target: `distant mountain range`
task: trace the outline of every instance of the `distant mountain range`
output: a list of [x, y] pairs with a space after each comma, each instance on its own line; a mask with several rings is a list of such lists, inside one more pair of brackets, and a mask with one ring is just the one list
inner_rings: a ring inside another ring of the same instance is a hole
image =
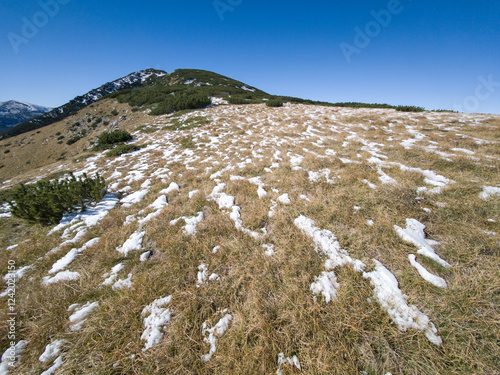
[[0, 133], [6, 132], [13, 127], [17, 125], [26, 121], [44, 114], [52, 110], [52, 108], [41, 106], [23, 102], [12, 100], [4, 102], [0, 102]]

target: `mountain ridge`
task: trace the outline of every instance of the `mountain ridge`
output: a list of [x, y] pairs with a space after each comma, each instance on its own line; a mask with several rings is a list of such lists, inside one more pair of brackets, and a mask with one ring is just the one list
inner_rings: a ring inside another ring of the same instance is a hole
[[127, 76], [108, 82], [95, 89], [74, 98], [62, 106], [53, 109], [47, 113], [19, 124], [14, 127], [0, 136], [0, 140], [28, 132], [51, 124], [64, 119], [73, 113], [94, 103], [99, 100], [111, 95], [124, 91], [146, 87], [158, 86], [173, 87], [175, 91], [182, 90], [193, 90], [205, 88], [212, 86], [219, 87], [235, 88], [241, 92], [256, 93], [261, 96], [268, 94], [256, 88], [242, 82], [208, 71], [192, 69], [178, 69], [169, 74], [165, 71], [153, 69], [147, 69], [128, 74]]
[[0, 102], [0, 133], [6, 131], [19, 124], [39, 116], [52, 110], [52, 108], [16, 100], [8, 100], [4, 102]]
[[158, 115], [170, 113], [180, 110], [205, 107], [210, 101], [209, 97], [218, 97], [228, 100], [230, 104], [255, 104], [262, 103], [266, 100], [276, 99], [280, 102], [286, 102], [330, 106], [357, 108], [384, 108], [407, 112], [423, 112], [425, 108], [413, 106], [396, 106], [387, 104], [348, 102], [331, 103], [287, 96], [269, 94], [253, 86], [220, 74], [205, 70], [195, 69], [177, 69], [170, 73], [161, 70], [147, 69], [131, 73], [121, 78], [106, 83], [95, 89], [74, 98], [65, 104], [37, 117], [31, 119], [17, 125], [8, 131], [0, 135], [0, 139], [4, 139], [38, 129], [64, 119], [76, 112], [106, 97], [115, 98], [121, 103], [127, 103], [132, 107], [150, 109], [149, 115]]
[[79, 110], [116, 91], [131, 88], [139, 87], [153, 77], [157, 77], [167, 74], [165, 72], [152, 69], [148, 69], [132, 73], [126, 76], [104, 84], [97, 88], [90, 91], [85, 94], [76, 97], [65, 104], [50, 111], [42, 115], [19, 124], [7, 132], [1, 135], [0, 138], [4, 139], [13, 136], [28, 132], [61, 120], [67, 117], [72, 113]]

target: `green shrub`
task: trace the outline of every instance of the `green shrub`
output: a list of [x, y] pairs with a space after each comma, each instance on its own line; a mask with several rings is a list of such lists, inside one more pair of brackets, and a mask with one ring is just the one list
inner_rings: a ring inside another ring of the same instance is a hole
[[84, 137], [82, 136], [84, 135], [78, 134], [74, 136], [69, 139], [68, 140], [66, 143], [67, 145], [71, 145], [75, 143]]
[[6, 154], [10, 153], [10, 149], [6, 149], [4, 152], [4, 154]]
[[0, 190], [0, 204], [2, 204], [10, 202], [13, 200], [13, 192], [14, 192], [16, 188], [6, 188], [8, 189], [4, 189]]
[[282, 107], [283, 105], [283, 101], [278, 99], [271, 99], [266, 102], [266, 105], [269, 107]]
[[401, 106], [397, 106], [394, 108], [398, 111], [409, 112], [422, 112], [426, 110], [422, 107], [412, 106], [403, 106], [399, 105]]
[[91, 126], [93, 129], [97, 128], [98, 125], [102, 122], [102, 118], [98, 117], [100, 118], [95, 119], [95, 120], [91, 125]]
[[120, 130], [116, 130], [108, 133], [108, 131], [102, 133], [98, 136], [98, 140], [97, 144], [94, 148], [94, 151], [100, 151], [111, 148], [113, 145], [122, 143], [127, 142], [133, 139], [132, 135], [126, 131]]
[[181, 111], [185, 110], [203, 108], [211, 104], [211, 99], [207, 95], [198, 93], [179, 93], [174, 95], [168, 95], [167, 99], [164, 100], [157, 105], [150, 113], [152, 115], [160, 115], [172, 113], [176, 111]]
[[76, 179], [72, 173], [69, 178], [58, 181], [40, 181], [32, 185], [21, 185], [12, 192], [11, 213], [15, 216], [29, 221], [33, 223], [39, 222], [43, 225], [50, 225], [58, 223], [62, 218], [64, 214], [77, 210], [84, 211], [88, 205], [101, 200], [106, 193], [106, 184], [104, 179], [97, 174], [94, 178], [89, 178], [84, 173], [83, 178]]
[[135, 106], [131, 108], [132, 113], [133, 112], [136, 112], [140, 110], [141, 109], [137, 106]]
[[123, 154], [140, 150], [143, 146], [133, 145], [119, 145], [105, 154], [109, 157], [119, 156]]
[[111, 115], [116, 116], [118, 115], [118, 110], [117, 109], [113, 109], [111, 112]]
[[229, 104], [235, 104], [240, 105], [245, 104], [249, 104], [249, 101], [246, 99], [241, 97], [235, 96], [231, 96], [228, 100]]
[[80, 122], [76, 122], [72, 124], [71, 124], [69, 128], [70, 131], [76, 131], [81, 125], [81, 123]]

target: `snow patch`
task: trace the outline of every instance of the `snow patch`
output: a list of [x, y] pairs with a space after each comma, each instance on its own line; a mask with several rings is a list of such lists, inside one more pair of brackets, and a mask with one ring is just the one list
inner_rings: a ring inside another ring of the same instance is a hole
[[[208, 354], [202, 356], [201, 358], [203, 362], [208, 362], [212, 357], [216, 350], [216, 341], [217, 341], [216, 337], [221, 337], [225, 333], [229, 326], [229, 324], [232, 319], [232, 314], [227, 314], [222, 318], [221, 318], [215, 326], [211, 328], [207, 328], [207, 322], [205, 321], [202, 326], [202, 333], [204, 337], [205, 335], [204, 341], [210, 345], [210, 350]], [[206, 336], [208, 332], [208, 338]]]
[[45, 349], [41, 356], [40, 354], [39, 361], [42, 362], [47, 362], [58, 356], [59, 356], [61, 346], [65, 341], [61, 339], [62, 340], [57, 340], [53, 341], [45, 347]]
[[133, 274], [129, 273], [127, 278], [125, 279], [120, 279], [114, 283], [114, 284], [112, 287], [113, 290], [126, 289], [130, 289], [132, 286], [131, 278]]
[[65, 256], [54, 263], [48, 273], [51, 274], [61, 271], [67, 267], [71, 263], [75, 260], [77, 256], [85, 250], [95, 245], [99, 240], [99, 238], [94, 238], [86, 243], [79, 249], [75, 248], [71, 249]]
[[272, 256], [274, 253], [274, 245], [270, 244], [263, 244], [262, 246], [265, 250], [264, 254], [267, 256]]
[[29, 342], [25, 340], [21, 340], [16, 344], [8, 348], [4, 352], [1, 357], [0, 370], [0, 375], [6, 375], [11, 368], [11, 363], [16, 363], [20, 361], [24, 352], [25, 348]]
[[286, 193], [282, 195], [277, 198], [278, 201], [284, 204], [290, 204], [291, 202], [290, 198], [289, 197], [288, 193]]
[[[365, 264], [359, 260], [354, 259], [349, 256], [347, 251], [342, 249], [335, 236], [331, 231], [326, 230], [322, 230], [315, 226], [315, 222], [313, 220], [301, 215], [294, 222], [295, 226], [314, 241], [316, 252], [321, 252], [329, 258], [325, 262], [325, 267], [326, 271], [334, 269], [339, 266], [344, 266], [350, 264], [354, 270], [359, 272], [364, 270]], [[339, 286], [335, 274], [332, 270], [331, 272], [324, 272], [319, 276], [315, 278], [315, 282], [311, 284], [311, 291], [316, 295], [321, 293], [324, 297], [327, 303], [336, 298], [336, 291]]]
[[120, 201], [123, 205], [123, 207], [129, 207], [136, 203], [137, 203], [143, 200], [145, 196], [149, 191], [149, 189], [144, 189], [133, 193], [127, 196]]
[[42, 284], [46, 286], [57, 282], [64, 281], [68, 281], [77, 280], [80, 276], [79, 272], [63, 271], [58, 273], [54, 276], [53, 277], [47, 276], [42, 278]]
[[48, 369], [40, 374], [41, 375], [53, 375], [58, 368], [62, 366], [63, 362], [63, 360], [61, 356], [57, 357], [52, 366]]
[[170, 221], [170, 225], [176, 225], [178, 221], [183, 220], [184, 220], [185, 224], [184, 228], [183, 226], [183, 231], [188, 235], [192, 235], [196, 233], [196, 227], [199, 223], [203, 221], [204, 215], [202, 211], [198, 212], [198, 216], [190, 217], [184, 217], [184, 216], [174, 220]]
[[106, 278], [102, 284], [100, 284], [105, 286], [113, 284], [117, 276], [118, 272], [120, 272], [124, 267], [125, 266], [121, 263], [120, 263], [112, 267], [110, 275], [109, 273], [105, 273], [107, 274], [103, 275], [103, 278]]
[[414, 219], [406, 219], [407, 228], [404, 229], [394, 224], [394, 228], [399, 236], [405, 241], [413, 244], [418, 248], [417, 253], [421, 255], [425, 256], [435, 261], [439, 264], [446, 268], [450, 267], [450, 264], [439, 257], [429, 243], [425, 239], [425, 232], [424, 234], [425, 225], [421, 223]]
[[480, 198], [484, 200], [486, 200], [490, 197], [496, 195], [500, 195], [500, 187], [483, 186], [483, 190], [479, 195]]
[[152, 251], [147, 251], [142, 254], [141, 254], [140, 258], [140, 262], [142, 262], [146, 261], [151, 257], [152, 253]]
[[87, 319], [88, 315], [90, 315], [99, 305], [98, 301], [93, 303], [87, 302], [85, 305], [81, 306], [78, 304], [71, 305], [68, 309], [69, 312], [74, 311], [72, 315], [69, 318], [70, 323], [71, 321], [70, 328], [72, 331], [76, 331], [82, 328], [83, 325]]
[[130, 251], [140, 250], [142, 247], [142, 243], [145, 233], [145, 231], [136, 231], [131, 235], [121, 247], [117, 247], [116, 250], [121, 253], [125, 256], [127, 256]]
[[174, 182], [171, 182], [169, 186], [161, 191], [160, 190], [160, 194], [168, 194], [174, 191], [176, 191], [180, 190], [180, 189], [179, 185]]
[[409, 328], [419, 329], [424, 332], [429, 341], [436, 345], [441, 345], [442, 341], [441, 337], [437, 336], [437, 329], [427, 316], [421, 312], [413, 305], [409, 306], [406, 301], [408, 297], [404, 295], [399, 288], [397, 280], [393, 274], [379, 262], [374, 259], [375, 265], [375, 270], [371, 272], [363, 272], [363, 277], [370, 280], [370, 282], [374, 288], [374, 294], [384, 311], [386, 311], [400, 330], [405, 331]]
[[140, 339], [146, 341], [145, 347], [141, 351], [145, 351], [158, 344], [163, 336], [162, 328], [165, 329], [165, 325], [171, 320], [171, 313], [170, 309], [163, 307], [171, 302], [173, 296], [169, 296], [157, 299], [143, 309], [141, 316], [145, 316], [143, 322], [145, 329]]
[[149, 207], [150, 207], [157, 210], [161, 210], [164, 206], [168, 205], [167, 198], [165, 195], [162, 195], [156, 199]]
[[438, 287], [442, 288], [446, 288], [448, 286], [447, 285], [446, 281], [442, 278], [435, 275], [431, 273], [416, 261], [416, 256], [412, 254], [411, 253], [408, 257], [411, 265], [418, 271], [421, 277], [425, 280]]
[[301, 371], [301, 367], [297, 357], [296, 355], [290, 358], [289, 357], [285, 357], [284, 353], [279, 353], [278, 358], [278, 368], [276, 372], [276, 375], [283, 375], [282, 366], [286, 364], [291, 365], [289, 366], [294, 366], [300, 371]]
[[[315, 277], [315, 282], [311, 283], [310, 289], [314, 295], [322, 294], [325, 299], [325, 302], [328, 303], [336, 298], [337, 290], [340, 286], [337, 281], [335, 273], [332, 271], [329, 272], [323, 271], [320, 276]], [[315, 302], [317, 297], [314, 297]]]

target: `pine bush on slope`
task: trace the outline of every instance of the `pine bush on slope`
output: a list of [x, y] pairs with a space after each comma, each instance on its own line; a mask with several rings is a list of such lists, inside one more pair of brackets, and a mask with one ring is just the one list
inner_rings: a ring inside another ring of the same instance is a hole
[[72, 173], [69, 178], [58, 181], [40, 181], [33, 185], [27, 185], [22, 184], [13, 192], [13, 202], [10, 203], [12, 215], [27, 220], [34, 223], [37, 222], [45, 225], [49, 225], [58, 223], [64, 214], [79, 209], [83, 212], [89, 204], [100, 201], [106, 193], [106, 184], [104, 179], [97, 174], [94, 178], [89, 178], [85, 173], [82, 178], [77, 179]]

